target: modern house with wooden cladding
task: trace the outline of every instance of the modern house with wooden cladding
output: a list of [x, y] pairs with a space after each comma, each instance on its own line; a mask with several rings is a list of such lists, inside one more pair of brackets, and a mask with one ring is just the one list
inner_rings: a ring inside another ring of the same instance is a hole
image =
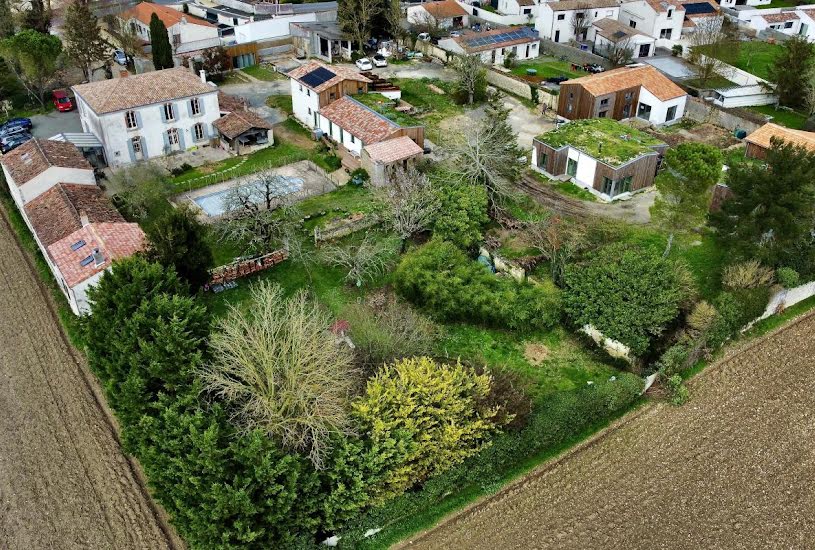
[[763, 160], [767, 157], [767, 152], [772, 146], [773, 139], [783, 142], [815, 152], [815, 132], [809, 132], [791, 129], [771, 123], [768, 123], [751, 133], [745, 140], [746, 144], [746, 157]]
[[636, 192], [652, 185], [667, 145], [645, 133], [626, 125], [607, 118], [582, 120], [564, 124], [558, 128], [535, 138], [533, 142], [532, 167], [550, 177], [563, 181], [571, 180], [577, 185], [588, 190], [604, 200], [614, 200], [627, 197]]
[[684, 90], [671, 81], [651, 65], [638, 64], [566, 81], [561, 84], [557, 114], [562, 119], [573, 120], [591, 118], [608, 118], [619, 120], [636, 117], [656, 125], [667, 124], [680, 120], [684, 114], [687, 96]]
[[289, 72], [294, 117], [310, 129], [319, 128], [319, 111], [333, 102], [347, 95], [354, 95], [367, 93], [371, 80], [352, 69], [338, 66], [328, 66], [321, 63], [312, 61]]

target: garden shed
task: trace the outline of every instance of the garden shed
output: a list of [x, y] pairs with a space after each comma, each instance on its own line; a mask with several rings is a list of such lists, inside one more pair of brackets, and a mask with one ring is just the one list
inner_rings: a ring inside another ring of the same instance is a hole
[[372, 183], [377, 186], [387, 184], [390, 173], [398, 167], [405, 169], [423, 156], [423, 149], [408, 136], [403, 136], [371, 144], [364, 147], [362, 151], [361, 160], [362, 167], [368, 171]]
[[272, 145], [274, 141], [271, 124], [267, 121], [252, 111], [246, 110], [230, 112], [212, 123], [219, 133], [221, 147], [237, 154], [245, 154]]

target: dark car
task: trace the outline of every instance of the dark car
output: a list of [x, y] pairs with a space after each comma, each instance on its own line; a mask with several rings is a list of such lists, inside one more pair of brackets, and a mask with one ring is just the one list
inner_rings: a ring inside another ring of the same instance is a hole
[[549, 77], [544, 80], [548, 83], [559, 84], [570, 79], [568, 77], [564, 75], [560, 75], [560, 76]]
[[11, 135], [31, 130], [33, 126], [31, 119], [19, 117], [10, 119], [0, 125], [0, 137]]
[[32, 139], [33, 136], [27, 132], [19, 133], [4, 139], [0, 140], [0, 153], [5, 154], [9, 152]]

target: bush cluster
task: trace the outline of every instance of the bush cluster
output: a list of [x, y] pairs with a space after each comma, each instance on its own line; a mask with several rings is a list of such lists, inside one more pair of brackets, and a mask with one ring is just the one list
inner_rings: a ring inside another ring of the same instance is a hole
[[496, 276], [476, 262], [471, 260], [453, 244], [439, 240], [433, 241], [405, 255], [394, 274], [394, 284], [397, 291], [405, 298], [428, 311], [435, 318], [445, 321], [464, 321], [517, 330], [550, 329], [560, 318], [560, 294], [553, 284], [540, 284], [518, 283], [511, 279]]

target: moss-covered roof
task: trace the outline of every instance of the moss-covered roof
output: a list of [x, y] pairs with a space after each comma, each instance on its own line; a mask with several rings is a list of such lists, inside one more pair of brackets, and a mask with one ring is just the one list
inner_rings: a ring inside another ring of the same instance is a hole
[[399, 125], [404, 127], [421, 126], [422, 124], [415, 118], [409, 114], [400, 112], [395, 109], [396, 100], [390, 99], [378, 93], [368, 93], [364, 94], [354, 95], [353, 98], [373, 110]]
[[619, 166], [646, 153], [651, 152], [653, 147], [664, 143], [643, 132], [632, 127], [607, 118], [598, 118], [573, 121], [537, 137], [538, 140], [554, 148], [559, 148], [567, 144], [574, 147], [611, 166]]

